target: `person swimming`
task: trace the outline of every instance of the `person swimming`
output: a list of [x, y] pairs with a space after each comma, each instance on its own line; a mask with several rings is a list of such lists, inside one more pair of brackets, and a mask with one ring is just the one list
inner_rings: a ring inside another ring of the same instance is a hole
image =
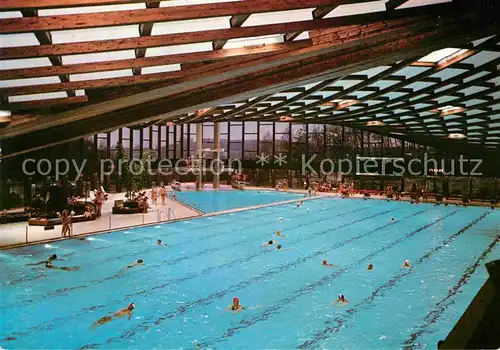
[[373, 266], [374, 268], [373, 264], [369, 264], [367, 269], [369, 270], [373, 270]]
[[45, 264], [49, 262], [49, 263], [55, 260], [57, 260], [57, 256], [58, 255], [54, 254], [47, 259], [43, 261], [40, 261], [36, 263], [26, 264], [26, 266], [32, 266]]
[[101, 318], [92, 324], [90, 328], [92, 329], [102, 325], [111, 321], [115, 318], [121, 318], [127, 315], [128, 315], [128, 320], [132, 319], [131, 318], [132, 313], [135, 308], [135, 304], [134, 303], [130, 303], [127, 308], [122, 309], [116, 312], [111, 316], [105, 316]]
[[47, 261], [45, 265], [46, 268], [52, 269], [56, 269], [68, 271], [77, 270], [80, 268], [78, 267], [67, 267], [63, 266], [61, 267], [52, 265], [52, 263], [48, 261]]
[[285, 236], [281, 234], [280, 230], [279, 230], [277, 231], [276, 232], [276, 236], [284, 238]]
[[261, 246], [263, 247], [275, 244], [277, 242], [274, 240], [268, 240], [270, 241], [266, 242]]
[[336, 301], [332, 302], [332, 305], [337, 303], [339, 302], [345, 305], [346, 304], [348, 304], [348, 302], [345, 298], [343, 294], [339, 294], [339, 295]]
[[138, 260], [130, 265], [129, 265], [125, 268], [131, 268], [139, 265], [143, 265], [143, 261], [142, 259], [138, 259]]
[[395, 222], [396, 220], [393, 216], [391, 219], [392, 222]]
[[278, 244], [276, 248], [277, 251], [281, 250], [282, 246], [281, 244]]
[[325, 267], [333, 267], [334, 265], [327, 262], [327, 260], [323, 260], [322, 262], [322, 266]]
[[157, 245], [160, 246], [167, 246], [167, 244], [163, 244], [161, 239], [158, 239], [157, 241]]
[[283, 222], [283, 218], [281, 216], [279, 219], [279, 222]]
[[228, 306], [227, 310], [229, 311], [238, 312], [242, 311], [244, 308], [240, 303], [239, 298], [235, 297], [234, 299], [233, 297], [233, 301], [232, 305]]
[[401, 266], [404, 268], [410, 268], [411, 266], [410, 267], [410, 262], [409, 260], [405, 260], [403, 265]]

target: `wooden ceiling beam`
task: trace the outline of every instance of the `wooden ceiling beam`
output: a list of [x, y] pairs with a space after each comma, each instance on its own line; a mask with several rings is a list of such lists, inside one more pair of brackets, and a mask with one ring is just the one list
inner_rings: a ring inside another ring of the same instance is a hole
[[23, 110], [38, 109], [43, 108], [60, 106], [78, 104], [83, 104], [88, 102], [88, 97], [85, 95], [79, 96], [60, 98], [47, 99], [39, 100], [35, 100], [19, 102], [9, 102], [8, 104], [4, 104], [0, 105], [0, 109], [7, 109], [13, 111]]
[[[37, 18], [9, 18], [0, 20], [0, 34], [19, 33], [35, 31], [51, 31], [127, 25], [188, 20], [228, 16], [248, 16], [252, 14], [303, 9], [326, 6], [331, 6], [335, 7], [342, 4], [358, 2], [350, 0], [304, 0], [286, 1], [264, 0], [251, 0], [253, 1], [218, 2], [194, 5], [119, 11], [45, 16]], [[235, 17], [234, 22], [238, 21], [239, 17]], [[5, 8], [4, 4], [0, 4], [1, 8]], [[13, 0], [21, 3], [25, 1]], [[5, 2], [10, 0], [2, 0]], [[43, 4], [43, 0], [39, 2]]]
[[[453, 14], [452, 7], [440, 5], [428, 6], [418, 10], [409, 9], [413, 11], [402, 10], [389, 13], [382, 12], [325, 19], [245, 27], [225, 29], [218, 29], [199, 32], [178, 33], [145, 37], [117, 39], [72, 43], [45, 45], [34, 47], [13, 47], [0, 49], [0, 59], [26, 58], [59, 55], [67, 55], [83, 53], [91, 53], [113, 51], [185, 44], [221, 40], [279, 34], [298, 31], [314, 30], [326, 28], [338, 27], [340, 32], [345, 25], [347, 30], [352, 31], [352, 25], [379, 23], [383, 26], [383, 21], [411, 16], [415, 16], [415, 13], [437, 15]], [[411, 22], [412, 18], [407, 21]]]
[[192, 63], [207, 61], [213, 61], [224, 60], [236, 57], [240, 57], [246, 59], [250, 59], [254, 55], [259, 55], [272, 52], [277, 52], [303, 48], [312, 45], [312, 40], [302, 40], [291, 43], [282, 43], [265, 45], [264, 47], [252, 47], [246, 48], [224, 49], [213, 51], [206, 51], [178, 54], [130, 59], [65, 65], [4, 70], [0, 70], [0, 80], [18, 79], [40, 77], [87, 73], [103, 71], [109, 71], [134, 68], [140, 68], [173, 64]]
[[25, 0], [21, 1], [13, 0], [2, 0], [0, 4], [0, 11], [11, 11], [25, 9], [59, 8], [72, 7], [90, 6], [113, 5], [136, 3], [153, 2], [157, 0]]
[[[143, 23], [139, 25], [139, 33], [141, 37], [151, 36], [154, 24], [153, 22], [146, 22], [148, 23]], [[141, 59], [139, 58], [144, 58], [146, 54], [146, 48], [140, 48], [135, 50], [135, 57]], [[146, 3], [146, 8], [149, 9], [155, 8], [159, 8], [160, 2], [161, 1], [156, 1], [158, 2], [152, 2]], [[140, 75], [141, 73], [142, 67], [135, 67], [137, 68], [133, 68], [133, 74], [136, 75]]]

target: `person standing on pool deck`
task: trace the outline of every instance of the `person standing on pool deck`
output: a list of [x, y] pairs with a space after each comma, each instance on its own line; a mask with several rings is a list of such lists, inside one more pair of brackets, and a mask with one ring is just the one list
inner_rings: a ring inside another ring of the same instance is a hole
[[163, 184], [160, 191], [160, 193], [162, 205], [165, 205], [166, 196], [167, 192], [167, 190]]
[[135, 304], [134, 303], [130, 303], [127, 308], [122, 309], [114, 313], [113, 316], [105, 316], [99, 319], [99, 320], [92, 324], [91, 329], [95, 328], [109, 322], [113, 320], [113, 318], [121, 318], [127, 315], [128, 315], [128, 320], [132, 319], [131, 318], [132, 313], [135, 308]]
[[234, 313], [242, 311], [244, 308], [239, 302], [239, 298], [235, 297], [234, 299], [233, 297], [233, 301], [232, 305], [228, 306], [229, 307], [225, 310], [236, 312]]

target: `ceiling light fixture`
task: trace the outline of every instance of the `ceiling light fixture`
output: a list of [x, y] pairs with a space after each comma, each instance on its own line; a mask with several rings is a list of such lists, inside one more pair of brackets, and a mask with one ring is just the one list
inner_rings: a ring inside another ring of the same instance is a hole
[[432, 112], [436, 113], [440, 113], [440, 116], [445, 116], [458, 113], [461, 113], [465, 111], [465, 108], [461, 107], [451, 106], [452, 105], [448, 105], [446, 106], [437, 108], [432, 110]]
[[448, 135], [448, 138], [453, 139], [462, 139], [466, 138], [466, 135], [459, 133], [452, 133]]
[[379, 121], [369, 121], [365, 124], [368, 126], [384, 126], [385, 124], [383, 122]]
[[293, 120], [293, 118], [289, 116], [281, 116], [279, 119], [279, 121], [283, 122], [285, 121], [289, 121]]

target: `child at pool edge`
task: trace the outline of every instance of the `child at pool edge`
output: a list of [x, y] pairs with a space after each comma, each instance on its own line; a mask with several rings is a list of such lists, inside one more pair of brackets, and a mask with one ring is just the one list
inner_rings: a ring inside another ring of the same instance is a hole
[[337, 303], [339, 302], [345, 305], [349, 303], [348, 302], [345, 298], [343, 294], [339, 294], [339, 295], [336, 301], [332, 302], [332, 305]]
[[122, 309], [114, 313], [113, 316], [105, 316], [101, 318], [97, 321], [92, 324], [90, 328], [92, 329], [102, 325], [109, 322], [113, 320], [113, 318], [121, 318], [126, 315], [128, 315], [128, 320], [132, 319], [131, 318], [132, 313], [135, 307], [135, 303], [130, 303], [127, 308]]
[[325, 267], [332, 267], [335, 265], [331, 264], [330, 264], [326, 261], [328, 260], [323, 260], [322, 262], [322, 266]]

